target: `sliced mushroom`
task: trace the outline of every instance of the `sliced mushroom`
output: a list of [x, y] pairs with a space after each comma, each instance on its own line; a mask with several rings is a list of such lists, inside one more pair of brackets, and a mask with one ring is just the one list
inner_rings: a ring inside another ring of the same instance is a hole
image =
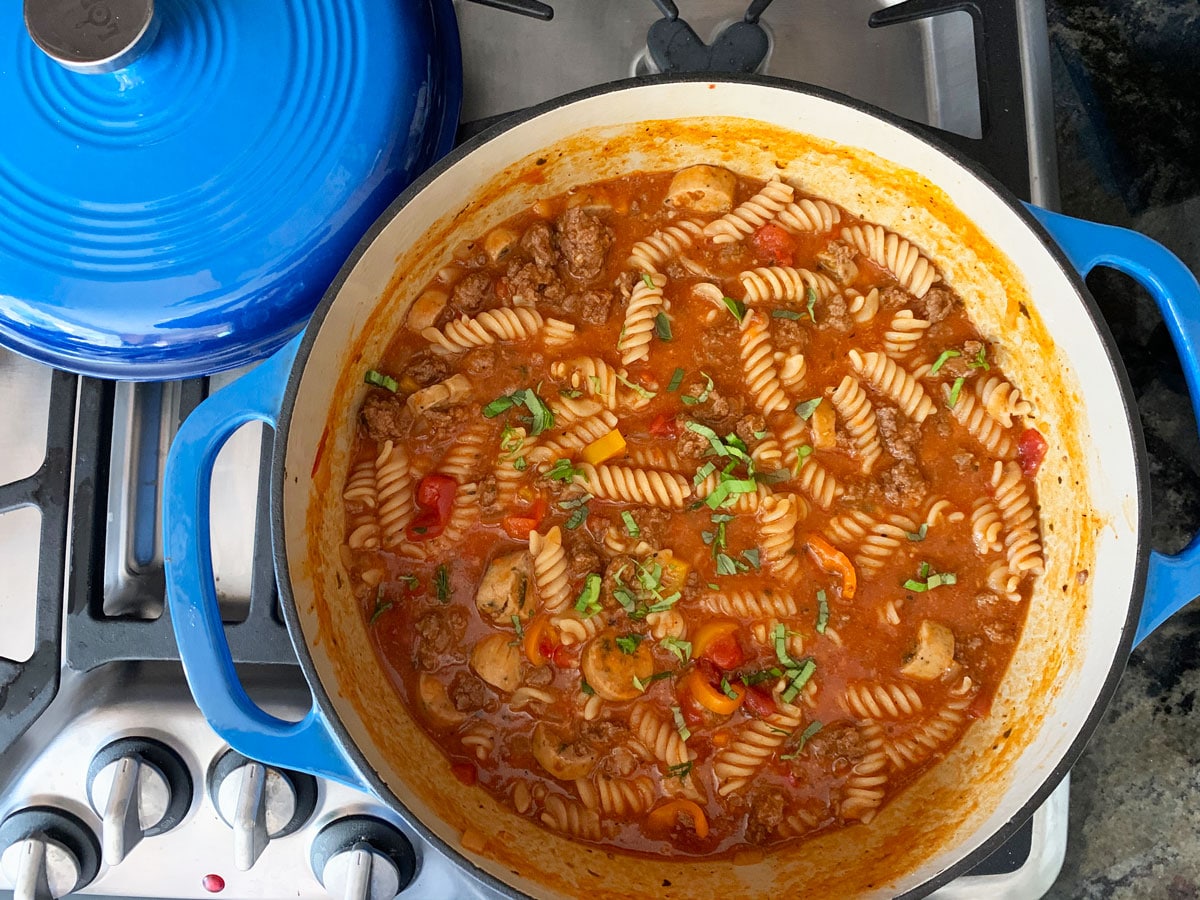
[[908, 677], [923, 681], [932, 681], [940, 677], [953, 663], [955, 642], [951, 629], [940, 623], [925, 619], [919, 626], [916, 647], [911, 657], [901, 668], [901, 673]]
[[469, 379], [461, 373], [452, 376], [444, 381], [435, 384], [411, 394], [406, 401], [409, 409], [415, 415], [423, 413], [430, 409], [452, 405], [467, 395], [471, 387]]
[[422, 673], [419, 677], [418, 686], [422, 710], [435, 726], [447, 728], [457, 726], [465, 720], [466, 716], [455, 708], [449, 699], [444, 685], [439, 679], [427, 673]]
[[677, 208], [712, 214], [727, 212], [732, 208], [736, 185], [736, 176], [732, 171], [719, 167], [707, 165], [697, 165], [680, 170], [670, 182], [665, 200], [666, 204]]
[[486, 235], [483, 242], [484, 249], [491, 261], [495, 262], [504, 258], [517, 245], [520, 235], [511, 229], [502, 226], [492, 230]]
[[480, 614], [488, 617], [498, 624], [508, 625], [515, 614], [525, 618], [533, 611], [526, 609], [529, 578], [529, 553], [523, 549], [493, 559], [484, 574], [476, 594], [475, 601]]
[[414, 331], [419, 332], [428, 327], [432, 327], [447, 304], [449, 296], [445, 291], [430, 289], [420, 295], [410, 308], [407, 317], [407, 326]]
[[616, 631], [605, 631], [595, 637], [584, 650], [581, 659], [581, 668], [584, 678], [600, 697], [613, 701], [633, 700], [644, 692], [634, 681], [635, 677], [643, 684], [653, 674], [654, 664], [648, 640], [639, 640], [632, 652], [628, 652], [632, 642], [641, 636], [628, 637], [619, 643]]
[[520, 678], [521, 650], [512, 644], [508, 634], [491, 634], [480, 640], [472, 650], [470, 666], [483, 680], [500, 690], [511, 693], [520, 685]]
[[566, 781], [571, 781], [587, 777], [596, 765], [599, 755], [596, 748], [581, 738], [570, 739], [556, 729], [540, 721], [534, 730], [531, 743], [534, 757], [545, 770], [554, 777]]

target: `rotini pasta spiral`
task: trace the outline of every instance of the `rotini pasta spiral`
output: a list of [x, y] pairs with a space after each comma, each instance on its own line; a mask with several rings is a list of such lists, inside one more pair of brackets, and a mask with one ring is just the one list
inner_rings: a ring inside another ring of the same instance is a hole
[[720, 218], [708, 223], [704, 228], [704, 234], [716, 244], [730, 243], [744, 239], [764, 224], [777, 216], [793, 200], [794, 191], [791, 186], [779, 180], [776, 175], [762, 189], [751, 198]]
[[753, 395], [760, 410], [766, 415], [786, 410], [790, 404], [782, 389], [780, 379], [775, 367], [774, 352], [765, 320], [755, 310], [748, 310], [742, 320], [740, 335], [740, 351], [748, 389]]
[[515, 427], [509, 434], [506, 442], [502, 440], [500, 451], [496, 461], [495, 472], [497, 491], [496, 504], [502, 508], [510, 508], [516, 501], [519, 487], [526, 474], [536, 439], [528, 435], [523, 427]]
[[742, 788], [749, 780], [793, 734], [801, 722], [802, 713], [800, 709], [790, 704], [784, 704], [778, 711], [760, 719], [753, 719], [742, 727], [728, 746], [717, 751], [714, 758], [713, 770], [718, 782], [717, 794], [725, 796]]
[[795, 233], [826, 233], [841, 221], [841, 213], [837, 207], [823, 200], [803, 198], [787, 205], [778, 215], [777, 220], [785, 229]]
[[651, 757], [667, 768], [680, 766], [693, 757], [686, 744], [673, 723], [660, 713], [653, 704], [642, 702], [634, 704], [630, 712], [630, 726], [635, 736]]
[[930, 287], [939, 277], [935, 268], [912, 243], [879, 225], [861, 224], [842, 229], [842, 238], [874, 263], [889, 270], [899, 283], [910, 293], [919, 298], [924, 297]]
[[830, 399], [842, 419], [859, 455], [861, 470], [864, 474], [869, 473], [883, 451], [878, 434], [878, 428], [874, 409], [857, 379], [847, 375], [842, 380]]
[[576, 332], [575, 325], [552, 317], [547, 317], [544, 322], [543, 341], [546, 347], [556, 349], [564, 346], [574, 339]]
[[465, 315], [450, 322], [441, 330], [431, 326], [422, 330], [421, 335], [446, 353], [455, 353], [489, 345], [501, 341], [512, 342], [526, 340], [537, 334], [543, 325], [542, 316], [534, 309], [526, 307], [502, 307], [482, 312], [473, 318]]
[[804, 356], [800, 352], [786, 353], [780, 351], [775, 353], [775, 360], [779, 368], [780, 381], [783, 387], [793, 391], [802, 386], [807, 370], [806, 362]]
[[874, 818], [885, 796], [888, 777], [885, 770], [887, 759], [884, 748], [885, 744], [882, 728], [876, 723], [868, 722], [859, 729], [867, 752], [853, 767], [842, 788], [842, 796], [839, 806], [839, 815], [846, 820], [856, 820], [867, 824]]
[[1010, 574], [1019, 577], [1026, 573], [1040, 573], [1045, 569], [1038, 532], [1036, 511], [1026, 485], [1022, 479], [1019, 465], [1012, 461], [1005, 463], [995, 461], [991, 482], [995, 503], [1004, 521], [1007, 532], [1004, 543]]
[[598, 615], [584, 618], [571, 609], [561, 615], [553, 616], [550, 620], [551, 624], [558, 630], [560, 640], [563, 645], [570, 646], [583, 643], [593, 637], [601, 630], [603, 623], [602, 617]]
[[807, 302], [809, 290], [813, 291], [817, 299], [826, 299], [837, 293], [837, 285], [826, 275], [801, 268], [779, 266], [775, 267], [763, 267], [741, 272], [738, 277], [745, 291], [744, 302], [750, 306], [776, 302], [783, 302], [804, 306]]
[[924, 705], [920, 696], [912, 685], [905, 683], [860, 682], [847, 684], [843, 697], [843, 704], [848, 712], [862, 719], [901, 719], [915, 716], [923, 710]]
[[[999, 422], [992, 418], [977, 400], [973, 392], [961, 389], [955, 403], [950, 408], [951, 415], [992, 455], [1005, 459], [1011, 458], [1014, 453], [1013, 443]], [[942, 384], [942, 391], [948, 407], [953, 388], [950, 385]]]
[[1000, 537], [1003, 527], [1003, 521], [998, 511], [992, 501], [982, 496], [975, 501], [972, 512], [971, 521], [973, 542], [977, 553], [983, 555], [1003, 549]]
[[691, 494], [690, 482], [678, 474], [616, 465], [593, 466], [589, 464], [583, 464], [579, 468], [574, 481], [584, 486], [595, 496], [602, 499], [672, 509], [681, 509]]
[[588, 809], [579, 802], [551, 793], [545, 800], [545, 808], [540, 818], [543, 823], [552, 829], [576, 838], [598, 841], [602, 838], [601, 822], [598, 812]]
[[577, 779], [576, 786], [583, 805], [590, 810], [595, 810], [609, 816], [626, 817], [646, 812], [655, 801], [655, 792], [653, 783], [649, 777], [641, 776], [628, 781], [603, 774], [598, 774], [594, 781], [589, 779]]
[[854, 510], [836, 517], [829, 522], [829, 530], [836, 543], [846, 547], [858, 545], [859, 549], [854, 558], [855, 564], [869, 574], [882, 568], [889, 557], [908, 541], [907, 535], [915, 532], [918, 526], [914, 521], [903, 515], [889, 514], [881, 521], [860, 510]]
[[701, 596], [700, 601], [707, 608], [722, 615], [746, 619], [791, 618], [798, 615], [799, 609], [796, 600], [792, 595], [770, 589], [759, 591], [737, 590], [706, 593]]
[[911, 731], [894, 734], [884, 743], [884, 751], [892, 768], [899, 771], [922, 763], [960, 734], [966, 721], [966, 712], [976, 691], [970, 678], [965, 676], [952, 691], [945, 705], [919, 723]]
[[491, 429], [487, 422], [473, 424], [460, 434], [434, 471], [451, 476], [460, 484], [476, 481], [485, 458], [485, 446], [487, 445]]
[[633, 245], [626, 264], [637, 273], [655, 274], [670, 259], [678, 256], [685, 250], [691, 247], [694, 242], [703, 232], [703, 224], [697, 221], [684, 219], [677, 221], [666, 227], [655, 232]]
[[688, 630], [687, 621], [682, 612], [676, 609], [648, 613], [646, 621], [654, 638], [660, 640], [670, 637], [682, 640], [686, 638]]
[[993, 375], [977, 383], [976, 388], [980, 402], [989, 415], [1005, 428], [1010, 428], [1013, 423], [1013, 416], [1026, 416], [1032, 413], [1032, 405], [1023, 398], [1019, 389], [1001, 377]]
[[386, 441], [376, 461], [376, 489], [378, 500], [377, 510], [381, 542], [384, 547], [394, 547], [403, 540], [405, 529], [415, 516], [415, 504], [413, 494], [414, 479], [410, 468], [408, 455], [403, 447]]
[[569, 425], [579, 420], [598, 414], [604, 407], [598, 402], [592, 399], [584, 397], [572, 397], [561, 395], [550, 401], [550, 406], [554, 414], [555, 422], [561, 427]]
[[798, 506], [804, 502], [792, 494], [773, 494], [764, 499], [759, 509], [757, 519], [761, 550], [766, 567], [786, 583], [798, 577], [800, 570], [800, 561], [795, 551], [795, 531], [798, 520]]
[[779, 469], [783, 464], [783, 449], [781, 441], [769, 432], [751, 451], [751, 457], [759, 471], [769, 471]]
[[664, 301], [663, 288], [667, 282], [665, 276], [656, 273], [643, 275], [634, 285], [625, 313], [623, 328], [616, 347], [621, 356], [622, 364], [627, 365], [648, 358], [656, 317], [663, 309]]
[[562, 543], [562, 535], [560, 526], [553, 526], [544, 536], [536, 531], [530, 531], [529, 544], [535, 586], [541, 607], [551, 613], [560, 612], [569, 602], [569, 586], [565, 553]]
[[899, 360], [909, 355], [917, 346], [930, 326], [930, 321], [915, 317], [911, 310], [903, 309], [896, 313], [891, 322], [890, 327], [884, 334], [883, 345], [886, 353], [894, 359]]
[[618, 406], [617, 394], [621, 386], [617, 369], [600, 357], [590, 356], [583, 356], [570, 359], [557, 361], [551, 365], [551, 374], [556, 378], [565, 380], [572, 389], [582, 391], [584, 395], [597, 401], [610, 411]]
[[802, 461], [797, 477], [799, 486], [815, 503], [823, 509], [828, 509], [836, 498], [844, 492], [844, 488], [831, 473], [820, 464], [812, 455]]
[[856, 323], [864, 324], [873, 320], [880, 307], [879, 292], [878, 288], [871, 288], [866, 296], [856, 291], [847, 291], [846, 298], [848, 302], [848, 311]]
[[595, 415], [576, 422], [556, 436], [530, 449], [527, 454], [528, 463], [539, 471], [549, 467], [557, 459], [570, 457], [585, 446], [613, 430], [617, 425], [617, 416], [609, 410], [602, 410]]
[[[770, 488], [764, 484], [759, 483], [754, 491], [730, 494], [726, 501], [720, 508], [724, 511], [739, 513], [752, 512], [758, 509], [762, 501], [772, 493]], [[715, 471], [703, 479], [695, 489], [697, 498], [703, 499], [716, 490], [719, 484], [719, 475]]]
[[881, 352], [863, 352], [853, 348], [848, 352], [852, 367], [856, 373], [864, 378], [877, 390], [887, 396], [900, 407], [904, 414], [919, 424], [935, 411], [934, 403], [921, 385], [908, 371]]
[[494, 748], [496, 733], [496, 727], [487, 721], [473, 720], [466, 725], [460, 734], [460, 742], [464, 748], [472, 752], [481, 761], [488, 760]]

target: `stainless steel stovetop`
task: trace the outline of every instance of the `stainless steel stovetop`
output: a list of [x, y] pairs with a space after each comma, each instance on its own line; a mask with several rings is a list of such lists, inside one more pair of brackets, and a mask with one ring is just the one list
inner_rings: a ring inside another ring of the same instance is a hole
[[[234, 758], [192, 704], [163, 611], [162, 543], [158, 515], [162, 469], [176, 424], [205, 395], [237, 375], [161, 385], [114, 384], [66, 376], [0, 350], [0, 409], [8, 414], [0, 436], [0, 823], [0, 896], [61, 896], [78, 881], [87, 881], [77, 893], [105, 897], [395, 897], [406, 862], [391, 846], [408, 838], [415, 849], [416, 871], [403, 897], [489, 897], [370, 795]], [[860, 0], [777, 0], [762, 18], [771, 42], [763, 73], [829, 87], [953, 134], [947, 139], [981, 159], [1022, 196], [1053, 206], [1056, 198], [1046, 27], [1042, 0], [967, 3], [973, 10], [869, 29], [872, 12], [913, 7]], [[559, 0], [553, 22], [540, 22], [457, 0], [465, 68], [464, 127], [590, 85], [652, 71], [645, 34], [660, 14], [650, 0]], [[275, 609], [259, 474], [268, 434], [247, 425], [223, 449], [213, 476], [212, 527], [214, 564], [231, 644], [250, 694], [270, 712], [299, 719], [309, 698]], [[1037, 898], [1050, 886], [1066, 850], [1066, 782], [1011, 847], [936, 894], [941, 898]], [[743, 15], [747, 0], [683, 0], [681, 14], [706, 39]], [[368, 831], [376, 835], [374, 850], [356, 840]]]

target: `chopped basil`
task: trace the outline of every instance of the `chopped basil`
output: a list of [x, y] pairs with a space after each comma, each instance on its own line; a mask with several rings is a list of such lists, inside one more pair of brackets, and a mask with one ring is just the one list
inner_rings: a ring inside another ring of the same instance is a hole
[[720, 684], [721, 691], [731, 700], [737, 700], [740, 696], [730, 685], [726, 677], [722, 677]]
[[683, 379], [685, 372], [682, 367], [677, 367], [674, 372], [670, 381], [667, 387], [667, 392], [676, 392], [679, 388]]
[[802, 419], [806, 421], [810, 419], [816, 408], [822, 403], [822, 398], [816, 397], [798, 404], [795, 408], [795, 413]]
[[954, 409], [958, 401], [965, 379], [961, 377], [956, 378], [953, 384], [947, 400], [947, 408]]
[[665, 312], [659, 311], [655, 317], [655, 333], [658, 338], [665, 342], [671, 341], [673, 337], [670, 321]]
[[691, 773], [694, 763], [689, 760], [682, 763], [674, 765], [668, 767], [667, 771], [669, 775], [680, 778], [681, 782]]
[[814, 324], [816, 323], [815, 314], [815, 305], [817, 301], [817, 293], [812, 287], [808, 287], [806, 294], [806, 307], [809, 318]]
[[923, 541], [926, 537], [928, 529], [928, 523], [922, 523], [916, 532], [906, 532], [906, 536], [909, 541], [916, 542]]
[[782, 623], [776, 623], [772, 630], [772, 638], [775, 651], [778, 661], [785, 667], [793, 667], [796, 665], [788, 653], [786, 647], [787, 629]]
[[628, 614], [633, 615], [636, 609], [636, 599], [631, 591], [627, 587], [619, 586], [613, 590], [614, 597], [625, 610]]
[[574, 388], [559, 388], [559, 393], [560, 395], [569, 399], [576, 399], [582, 396], [582, 391]]
[[661, 671], [653, 674], [643, 681], [636, 676], [631, 677], [634, 685], [639, 691], [644, 692], [655, 682], [670, 677], [671, 671]]
[[448, 566], [444, 563], [438, 566], [435, 572], [435, 587], [437, 598], [440, 603], [445, 604], [449, 602], [452, 596], [452, 591], [450, 583]]
[[927, 591], [927, 586], [925, 582], [918, 581], [913, 579], [908, 579], [903, 583], [903, 587], [907, 590], [919, 593]]
[[924, 578], [928, 577], [933, 570], [928, 562], [922, 562], [919, 567], [919, 577]]
[[364, 375], [364, 383], [382, 388], [396, 394], [399, 388], [398, 382], [392, 377], [373, 369], [368, 369]]
[[630, 537], [636, 538], [640, 536], [640, 529], [629, 510], [625, 510], [620, 513], [627, 532]]
[[420, 587], [420, 582], [417, 576], [409, 574], [409, 575], [400, 575], [397, 580], [404, 583], [411, 590], [416, 590]]
[[829, 617], [829, 608], [825, 591], [823, 589], [817, 591], [816, 597], [818, 602], [818, 612], [815, 629], [820, 635], [825, 633]]
[[987, 347], [985, 343], [970, 363], [969, 366], [974, 369], [981, 369], [985, 371], [989, 370], [990, 366], [986, 358], [987, 352]]
[[699, 395], [695, 396], [685, 395], [680, 400], [686, 405], [696, 405], [701, 404], [707, 401], [714, 386], [712, 378], [704, 372], [699, 373], [706, 379], [706, 385]]
[[781, 699], [786, 703], [791, 703], [811, 678], [816, 668], [816, 664], [812, 659], [808, 659], [796, 670], [794, 675], [789, 671], [790, 677], [787, 686], [781, 694]]
[[650, 274], [648, 273], [642, 273], [641, 276], [643, 282], [647, 288], [653, 289], [655, 288], [655, 284]]
[[693, 479], [694, 486], [698, 486], [710, 475], [716, 470], [715, 464], [710, 461], [704, 464], [696, 473]]
[[697, 422], [690, 421], [684, 424], [686, 428], [704, 437], [709, 441], [712, 453], [719, 456], [727, 456], [728, 452], [718, 435], [712, 429]]
[[756, 571], [761, 569], [760, 551], [756, 548], [746, 550], [742, 551], [742, 556]]
[[595, 691], [585, 678], [581, 678], [580, 689], [583, 694], [587, 696], [594, 696]]
[[931, 368], [929, 374], [936, 374], [947, 360], [961, 356], [960, 351], [950, 350], [944, 350], [939, 356]]
[[582, 469], [577, 468], [568, 459], [557, 459], [545, 475], [547, 478], [565, 483], [570, 483], [574, 478], [582, 473]]
[[796, 321], [801, 319], [802, 315], [796, 311], [783, 309], [777, 309], [772, 311], [771, 315], [774, 318], [786, 319]]
[[814, 451], [812, 447], [808, 445], [804, 445], [796, 449], [797, 460], [793, 471], [798, 474]]
[[524, 629], [521, 621], [519, 615], [513, 613], [511, 620], [518, 639], [523, 638], [524, 636]]
[[930, 590], [945, 585], [953, 585], [957, 583], [957, 578], [955, 573], [940, 573], [930, 577], [927, 583]]
[[760, 431], [756, 431], [753, 433], [756, 440], [762, 440], [766, 437], [768, 432], [765, 429]]
[[821, 730], [823, 726], [820, 721], [815, 720], [806, 727], [800, 736], [794, 751], [780, 756], [780, 760], [789, 760], [798, 757], [802, 752], [807, 742]]
[[565, 523], [565, 527], [569, 530], [574, 530], [584, 523], [588, 517], [590, 510], [586, 503], [576, 508], [572, 514]]
[[932, 571], [930, 565], [926, 562], [921, 564], [918, 573], [918, 579], [907, 579], [903, 584], [904, 589], [917, 593], [922, 593], [943, 586], [953, 585], [957, 583], [957, 577], [955, 573], [936, 573]]
[[381, 616], [393, 607], [393, 602], [383, 602], [382, 585], [377, 590], [375, 607], [369, 619], [368, 626], [373, 626]]
[[737, 319], [739, 323], [743, 320], [746, 313], [746, 307], [743, 303], [733, 298], [726, 296], [722, 296], [722, 301], [731, 314]]
[[589, 618], [602, 610], [599, 601], [601, 582], [601, 576], [595, 573], [587, 575], [584, 588], [575, 603], [575, 610], [585, 618]]
[[764, 682], [772, 679], [781, 677], [783, 673], [779, 668], [775, 667], [765, 669], [745, 674], [741, 676], [742, 683], [749, 687], [756, 686]]
[[750, 567], [722, 552], [715, 555], [716, 563], [716, 573], [719, 575], [733, 575], [744, 571], [748, 571]]
[[690, 738], [691, 733], [686, 724], [679, 706], [672, 706], [671, 709], [676, 728], [682, 740], [686, 742]]
[[634, 654], [643, 639], [641, 634], [631, 633], [626, 635], [617, 637], [615, 641], [618, 647], [624, 654], [629, 655]]
[[681, 662], [687, 662], [690, 658], [692, 650], [692, 644], [687, 641], [671, 635], [668, 635], [659, 642], [661, 646], [678, 657]]
[[512, 465], [514, 469], [519, 472], [525, 471], [528, 466], [527, 460], [522, 455], [513, 460]]
[[554, 426], [554, 413], [541, 399], [533, 388], [526, 388], [497, 398], [484, 406], [482, 412], [485, 417], [493, 418], [516, 406], [524, 406], [531, 415], [530, 430], [531, 436], [536, 436]]
[[706, 584], [708, 588], [713, 591], [719, 591], [720, 587], [717, 583], [710, 582]]
[[618, 371], [615, 376], [623, 385], [636, 393], [641, 398], [645, 400], [649, 400], [656, 396], [657, 392], [648, 390], [639, 384], [630, 381]]

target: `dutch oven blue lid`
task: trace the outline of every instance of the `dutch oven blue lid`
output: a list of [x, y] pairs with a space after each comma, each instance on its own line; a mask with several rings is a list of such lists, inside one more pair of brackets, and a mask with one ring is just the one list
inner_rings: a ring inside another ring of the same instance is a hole
[[461, 60], [451, 0], [155, 0], [98, 0], [27, 0], [0, 4], [0, 343], [51, 365], [93, 375], [125, 379], [181, 378], [220, 371], [265, 356], [297, 332], [361, 235], [397, 194], [451, 144], [461, 101]]

